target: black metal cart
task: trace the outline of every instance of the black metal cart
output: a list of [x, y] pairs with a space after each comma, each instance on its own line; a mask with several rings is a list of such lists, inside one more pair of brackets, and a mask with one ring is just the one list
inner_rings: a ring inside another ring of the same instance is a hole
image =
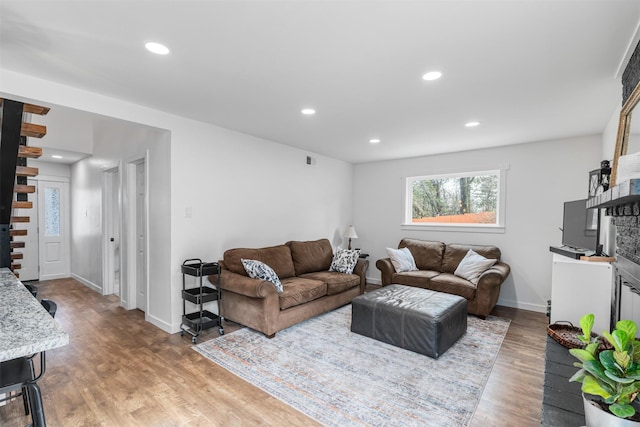
[[[182, 291], [183, 305], [183, 313], [180, 333], [183, 337], [185, 331], [192, 336], [192, 342], [196, 343], [198, 337], [202, 331], [218, 325], [220, 335], [224, 335], [224, 330], [222, 324], [223, 318], [220, 311], [220, 300], [221, 296], [220, 287], [220, 267], [218, 263], [204, 263], [199, 259], [189, 259], [184, 261], [181, 267], [181, 271], [183, 275], [183, 287]], [[186, 275], [199, 277], [199, 287], [186, 289]], [[204, 303], [217, 301], [219, 315], [204, 309]], [[216, 276], [215, 287], [203, 285], [203, 276]], [[187, 313], [186, 302], [188, 301], [198, 306], [198, 310], [191, 313]]]

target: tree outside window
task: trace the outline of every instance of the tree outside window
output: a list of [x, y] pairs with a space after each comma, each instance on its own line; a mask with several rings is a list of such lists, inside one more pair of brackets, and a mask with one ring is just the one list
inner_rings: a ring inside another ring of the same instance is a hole
[[498, 225], [498, 199], [500, 192], [500, 171], [489, 171], [458, 175], [413, 177], [408, 179], [410, 191], [410, 208], [411, 216], [410, 223], [415, 224], [443, 223], [448, 224], [477, 224]]

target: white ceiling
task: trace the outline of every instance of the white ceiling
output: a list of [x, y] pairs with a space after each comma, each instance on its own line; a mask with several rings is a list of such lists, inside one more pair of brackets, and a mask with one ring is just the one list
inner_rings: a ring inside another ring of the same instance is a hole
[[[356, 163], [601, 133], [621, 99], [620, 72], [636, 42], [636, 31], [640, 18], [640, 0], [420, 1], [242, 1], [62, 1], [0, 0], [0, 67], [73, 86]], [[167, 56], [155, 56], [142, 47], [147, 40], [165, 43], [173, 52]], [[420, 78], [425, 72], [438, 69], [444, 73], [440, 80], [428, 83]], [[299, 113], [303, 107], [314, 107], [318, 113], [310, 118]], [[470, 119], [482, 122], [476, 129], [463, 127]], [[383, 140], [375, 146], [367, 142], [373, 136]]]

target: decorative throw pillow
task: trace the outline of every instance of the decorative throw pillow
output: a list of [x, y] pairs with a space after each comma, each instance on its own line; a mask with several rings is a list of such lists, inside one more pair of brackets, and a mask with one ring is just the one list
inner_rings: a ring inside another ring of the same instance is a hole
[[498, 261], [495, 259], [489, 259], [480, 255], [471, 249], [469, 250], [454, 272], [454, 274], [470, 281], [474, 284], [477, 284], [480, 277], [483, 273]]
[[255, 279], [259, 279], [271, 282], [275, 284], [278, 293], [283, 293], [283, 287], [281, 282], [278, 276], [273, 269], [264, 263], [256, 260], [240, 259], [248, 276]]
[[391, 248], [386, 248], [387, 253], [393, 265], [396, 272], [413, 271], [417, 271], [418, 269], [416, 266], [413, 256], [408, 248], [395, 249]]
[[338, 248], [335, 255], [334, 255], [332, 263], [328, 271], [342, 272], [340, 273], [352, 274], [359, 257], [360, 253], [360, 249], [351, 250]]

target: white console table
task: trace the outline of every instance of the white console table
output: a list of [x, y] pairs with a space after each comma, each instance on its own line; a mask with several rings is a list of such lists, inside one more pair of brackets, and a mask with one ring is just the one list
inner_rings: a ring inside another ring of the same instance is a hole
[[603, 330], [610, 331], [612, 316], [613, 268], [610, 262], [597, 262], [581, 261], [557, 254], [553, 254], [551, 304], [551, 311], [550, 322], [568, 321], [579, 327], [580, 318], [585, 314], [592, 313], [596, 316], [593, 332], [601, 334]]

